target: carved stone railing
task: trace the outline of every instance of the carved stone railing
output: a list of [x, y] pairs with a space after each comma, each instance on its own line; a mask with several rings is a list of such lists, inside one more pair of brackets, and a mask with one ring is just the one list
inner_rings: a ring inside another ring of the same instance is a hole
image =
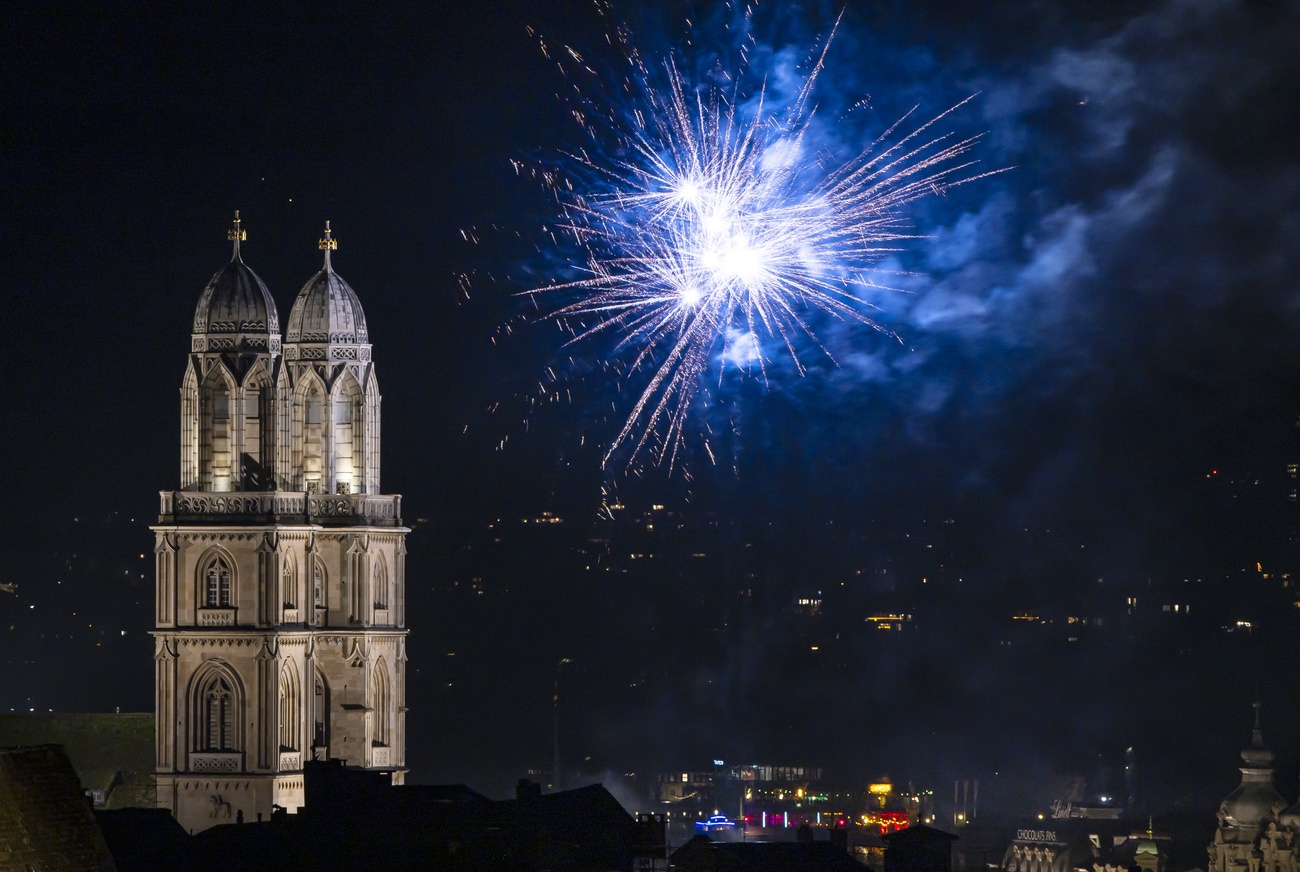
[[283, 772], [288, 771], [296, 771], [302, 769], [302, 753], [298, 751], [281, 751], [279, 755], [279, 771]]
[[236, 626], [236, 609], [232, 607], [200, 607], [197, 611], [197, 625], [207, 627], [221, 627]]
[[193, 772], [234, 773], [242, 771], [242, 752], [208, 752], [191, 752], [189, 756], [189, 769]]
[[383, 746], [372, 747], [371, 761], [371, 765], [377, 767], [386, 767], [390, 765], [390, 748]]
[[388, 527], [401, 526], [401, 495], [357, 494], [317, 494], [281, 491], [251, 492], [163, 491], [160, 495], [160, 524], [187, 523], [205, 524], [262, 523], [318, 524], [325, 526], [348, 526], [359, 525]]
[[160, 514], [165, 515], [185, 516], [228, 515], [268, 515], [272, 514], [301, 515], [306, 513], [306, 494], [279, 491], [257, 492], [164, 491], [160, 494], [161, 500]]
[[327, 609], [322, 607], [318, 607], [314, 609], [315, 615], [315, 626], [322, 627], [327, 625]]
[[307, 513], [319, 523], [325, 518], [341, 518], [349, 520], [358, 517], [366, 518], [371, 524], [394, 526], [400, 524], [400, 495], [340, 494], [307, 495], [308, 504]]
[[389, 609], [374, 608], [372, 626], [391, 626], [391, 613]]
[[300, 616], [300, 611], [295, 607], [293, 608], [283, 608], [282, 623], [298, 623], [302, 620]]

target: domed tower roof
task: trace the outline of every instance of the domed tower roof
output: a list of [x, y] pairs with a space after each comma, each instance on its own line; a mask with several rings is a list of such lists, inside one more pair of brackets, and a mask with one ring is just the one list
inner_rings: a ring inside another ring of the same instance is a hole
[[[358, 297], [349, 284], [333, 270], [330, 253], [338, 246], [327, 221], [324, 238], [319, 242], [326, 255], [322, 269], [305, 284], [297, 296], [289, 314], [285, 339], [286, 343], [340, 346], [369, 346], [369, 339], [364, 313]], [[356, 360], [354, 355], [344, 355]], [[341, 355], [330, 355], [335, 359]]]
[[278, 314], [274, 301], [266, 286], [251, 268], [243, 263], [240, 253], [240, 242], [247, 238], [237, 211], [228, 238], [233, 241], [232, 260], [215, 273], [202, 292], [195, 311], [192, 328], [195, 351], [247, 349], [278, 352], [280, 344]]
[[1239, 829], [1247, 841], [1252, 840], [1266, 821], [1286, 807], [1287, 803], [1274, 787], [1272, 764], [1276, 756], [1264, 745], [1260, 723], [1260, 704], [1255, 702], [1255, 724], [1252, 733], [1252, 743], [1240, 753], [1244, 765], [1240, 768], [1242, 780], [1239, 786], [1223, 800], [1220, 806], [1220, 815], [1225, 827]]

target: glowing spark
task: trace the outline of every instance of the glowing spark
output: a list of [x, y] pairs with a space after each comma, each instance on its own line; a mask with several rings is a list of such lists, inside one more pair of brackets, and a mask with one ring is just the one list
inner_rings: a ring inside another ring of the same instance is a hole
[[559, 323], [577, 322], [571, 343], [605, 332], [618, 335], [617, 351], [631, 351], [629, 371], [650, 370], [649, 378], [605, 456], [605, 463], [637, 430], [629, 465], [653, 434], [655, 460], [673, 462], [692, 399], [714, 361], [766, 370], [765, 341], [787, 349], [802, 373], [794, 345], [805, 337], [824, 351], [804, 319], [814, 309], [889, 333], [871, 317], [862, 289], [881, 287], [862, 275], [912, 234], [900, 211], [903, 205], [991, 173], [972, 174], [972, 162], [958, 161], [979, 139], [926, 133], [957, 105], [904, 136], [891, 139], [907, 115], [865, 150], [845, 160], [810, 152], [811, 95], [830, 43], [830, 37], [790, 107], [770, 111], [764, 90], [747, 102], [714, 88], [689, 88], [671, 59], [664, 64], [666, 88], [654, 88], [648, 70], [636, 59], [626, 91], [641, 96], [604, 134], [618, 144], [611, 159], [589, 126], [592, 145], [570, 156], [578, 173], [592, 180], [586, 187], [542, 173], [564, 215], [557, 228], [572, 237], [581, 249], [580, 279], [527, 292], [574, 295], [548, 312]]

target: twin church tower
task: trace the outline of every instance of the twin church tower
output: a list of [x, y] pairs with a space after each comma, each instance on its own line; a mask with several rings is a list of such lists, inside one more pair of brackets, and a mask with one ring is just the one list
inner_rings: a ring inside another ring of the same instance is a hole
[[204, 287], [194, 314], [190, 351], [181, 388], [181, 490], [162, 492], [156, 539], [156, 774], [159, 806], [169, 808], [185, 829], [196, 831], [219, 823], [268, 819], [274, 806], [295, 810], [303, 804], [303, 761], [336, 757], [352, 767], [389, 771], [397, 784], [405, 774], [405, 535], [398, 496], [380, 492], [380, 399], [364, 312], [354, 291], [332, 268], [331, 253], [338, 246], [327, 224], [323, 240], [324, 265], [296, 295], [282, 340], [277, 308], [263, 281], [240, 258], [240, 244], [246, 237], [237, 214], [230, 232], [234, 256]]

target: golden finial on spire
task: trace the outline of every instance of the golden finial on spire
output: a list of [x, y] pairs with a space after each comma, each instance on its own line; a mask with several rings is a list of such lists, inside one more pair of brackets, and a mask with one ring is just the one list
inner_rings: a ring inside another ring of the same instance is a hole
[[242, 229], [241, 221], [238, 210], [236, 210], [232, 228], [228, 232], [228, 239], [233, 242], [233, 253], [232, 260], [237, 260], [240, 256], [240, 242], [247, 239], [246, 231]]
[[330, 251], [338, 249], [338, 242], [333, 237], [329, 221], [327, 220], [323, 238], [319, 239], [318, 248], [325, 252], [325, 264], [326, 268], [330, 268]]

